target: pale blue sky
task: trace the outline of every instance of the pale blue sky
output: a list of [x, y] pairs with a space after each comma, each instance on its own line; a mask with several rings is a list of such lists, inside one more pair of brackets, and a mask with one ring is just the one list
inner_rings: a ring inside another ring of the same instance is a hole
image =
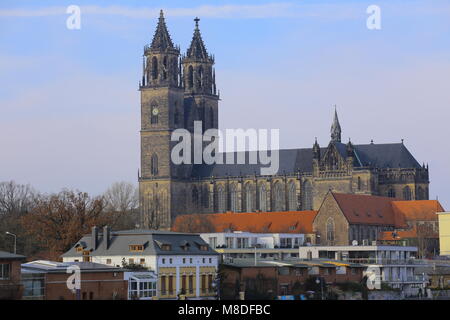
[[[167, 24], [173, 40], [184, 52], [191, 40], [195, 16], [201, 17], [200, 28], [209, 52], [215, 54], [217, 83], [221, 93], [220, 128], [280, 128], [281, 147], [310, 147], [317, 135], [320, 145], [328, 144], [333, 105], [337, 104], [345, 141], [350, 137], [354, 143], [368, 143], [372, 139], [377, 143], [398, 142], [402, 139], [420, 163], [430, 163], [431, 198], [438, 196], [446, 208], [450, 208], [450, 197], [447, 186], [450, 176], [450, 153], [447, 130], [450, 114], [450, 3], [446, 1], [348, 1], [180, 1], [17, 1], [3, 0], [0, 4], [0, 127], [0, 181], [13, 179], [21, 183], [29, 183], [42, 191], [53, 192], [65, 187], [81, 189], [96, 194], [105, 190], [112, 182], [122, 180], [136, 182], [139, 163], [139, 98], [137, 87], [140, 77], [143, 46], [151, 41], [160, 8], [165, 10]], [[82, 10], [82, 30], [67, 30], [65, 9], [70, 4], [80, 5]], [[366, 29], [366, 9], [371, 3], [381, 7], [382, 30]]]

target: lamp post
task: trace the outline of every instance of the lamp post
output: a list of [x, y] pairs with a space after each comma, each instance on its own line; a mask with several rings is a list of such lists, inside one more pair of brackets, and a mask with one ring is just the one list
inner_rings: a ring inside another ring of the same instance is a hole
[[321, 300], [324, 300], [323, 289], [323, 281], [319, 278], [316, 279], [316, 284], [320, 284], [321, 288]]
[[14, 237], [14, 254], [16, 254], [16, 244], [17, 236], [15, 234], [8, 232], [5, 233], [8, 235], [10, 235]]

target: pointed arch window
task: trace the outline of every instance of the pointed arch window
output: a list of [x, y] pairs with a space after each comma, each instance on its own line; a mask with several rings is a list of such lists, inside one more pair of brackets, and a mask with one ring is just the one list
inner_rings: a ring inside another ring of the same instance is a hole
[[192, 79], [194, 78], [193, 75], [193, 68], [194, 67], [190, 66], [188, 68], [188, 88], [191, 89], [192, 89], [194, 80]]
[[267, 210], [267, 193], [266, 189], [265, 184], [264, 184], [260, 186], [259, 191], [259, 210], [263, 212], [266, 212]]
[[209, 206], [209, 191], [207, 186], [205, 184], [202, 189], [202, 204], [204, 208], [208, 208]]
[[154, 56], [152, 59], [152, 79], [154, 80], [158, 78], [158, 61], [156, 57]]
[[252, 187], [250, 183], [247, 183], [245, 186], [245, 209], [243, 209], [247, 212], [251, 212], [254, 211], [253, 204], [253, 192]]
[[289, 183], [288, 196], [288, 202], [289, 206], [288, 210], [291, 211], [296, 211], [297, 209], [297, 203], [296, 188], [294, 180]]
[[284, 195], [283, 188], [281, 185], [281, 183], [277, 182], [274, 187], [273, 192], [273, 210], [271, 211], [284, 211]]
[[422, 187], [418, 187], [417, 196], [417, 200], [423, 200], [427, 199], [425, 197], [425, 193], [423, 188]]
[[236, 186], [234, 184], [230, 186], [230, 210], [233, 212], [238, 212], [238, 203]]
[[310, 181], [308, 180], [306, 180], [303, 185], [302, 200], [303, 206], [303, 210], [312, 210], [312, 186]]
[[198, 190], [196, 186], [193, 186], [192, 191], [192, 202], [194, 206], [197, 206], [198, 205], [199, 195]]
[[166, 56], [164, 56], [163, 61], [163, 79], [166, 80], [167, 78], [168, 62], [168, 57]]
[[157, 104], [155, 103], [154, 102], [151, 106], [150, 110], [151, 114], [150, 116], [151, 124], [154, 125], [158, 124], [159, 119], [158, 118], [159, 114], [159, 110]]
[[357, 179], [357, 185], [358, 191], [361, 191], [362, 186], [361, 182], [361, 178], [359, 176]]
[[158, 175], [158, 158], [156, 154], [153, 154], [151, 158], [151, 174], [154, 175]]
[[331, 218], [330, 217], [327, 221], [326, 227], [326, 231], [327, 241], [332, 242], [334, 241], [334, 220]]
[[411, 190], [409, 186], [407, 186], [403, 188], [403, 199], [406, 200], [411, 200], [412, 198]]
[[221, 213], [226, 211], [226, 196], [224, 188], [221, 184], [217, 188], [218, 212], [220, 212]]
[[202, 88], [203, 84], [203, 68], [201, 65], [198, 70], [197, 86], [198, 88]]

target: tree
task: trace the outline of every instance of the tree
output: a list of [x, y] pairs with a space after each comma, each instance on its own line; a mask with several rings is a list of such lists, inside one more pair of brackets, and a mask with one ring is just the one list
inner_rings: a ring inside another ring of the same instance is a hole
[[90, 198], [87, 193], [65, 190], [60, 193], [42, 197], [37, 200], [35, 206], [31, 212], [22, 217], [21, 221], [26, 233], [35, 237], [37, 242], [36, 245], [42, 250], [49, 250], [43, 254], [46, 258], [57, 259], [63, 253], [72, 247], [84, 234], [89, 233], [93, 226], [101, 227], [110, 224], [112, 218], [105, 213], [104, 206], [104, 202], [102, 197]]
[[139, 205], [138, 189], [133, 184], [125, 182], [116, 182], [102, 195], [105, 202], [105, 210], [111, 217], [111, 226], [115, 229], [127, 229], [134, 228], [136, 225], [138, 213], [138, 203]]
[[181, 223], [177, 223], [177, 227], [174, 231], [190, 233], [204, 233], [215, 232], [215, 227], [211, 220], [209, 216], [205, 214], [187, 214], [182, 217]]

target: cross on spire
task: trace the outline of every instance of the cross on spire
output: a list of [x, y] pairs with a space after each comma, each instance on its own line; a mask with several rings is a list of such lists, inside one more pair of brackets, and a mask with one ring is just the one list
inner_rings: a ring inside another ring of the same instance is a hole
[[341, 142], [341, 129], [340, 124], [338, 118], [336, 105], [334, 105], [335, 109], [334, 117], [333, 122], [331, 128], [331, 141], [336, 142]]

